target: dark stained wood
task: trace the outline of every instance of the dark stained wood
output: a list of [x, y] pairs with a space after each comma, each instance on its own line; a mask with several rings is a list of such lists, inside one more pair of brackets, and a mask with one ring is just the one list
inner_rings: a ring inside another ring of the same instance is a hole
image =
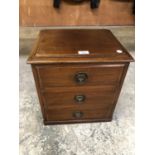
[[[70, 120], [87, 119], [97, 119], [104, 118], [108, 119], [110, 116], [108, 114], [109, 109], [110, 111], [111, 105], [106, 104], [104, 105], [102, 105], [97, 107], [91, 108], [91, 107], [86, 109], [81, 106], [73, 108], [69, 107], [71, 108], [54, 109], [52, 109], [48, 108], [46, 113], [47, 119], [47, 121], [54, 120], [52, 121], [57, 121], [62, 120], [60, 121], [64, 120], [62, 121]], [[82, 112], [83, 114], [84, 115], [79, 118], [74, 117], [74, 113], [76, 113], [77, 112]]]
[[111, 111], [108, 112], [110, 113], [108, 114], [113, 115], [113, 113], [115, 109], [115, 107], [117, 103], [121, 90], [121, 89], [123, 85], [124, 80], [128, 69], [129, 63], [125, 63], [124, 69], [122, 73], [121, 79], [117, 87], [117, 90], [115, 94], [115, 98], [113, 104]]
[[[126, 62], [133, 61], [133, 59], [127, 51], [120, 43], [113, 34], [109, 30], [103, 29], [95, 30], [97, 29], [88, 29], [90, 30], [81, 29], [79, 30], [75, 29], [73, 30], [42, 30], [40, 33], [39, 38], [33, 51], [28, 60], [28, 63], [46, 64], [50, 63], [86, 63], [90, 62], [94, 63], [105, 62]], [[88, 51], [91, 53], [86, 55], [82, 55], [78, 54], [78, 51]], [[118, 50], [122, 50], [122, 53], [117, 53], [116, 51]]]
[[31, 65], [32, 70], [35, 82], [36, 86], [36, 88], [39, 100], [42, 113], [42, 115], [45, 121], [46, 119], [44, 108], [44, 104], [45, 105], [43, 100], [43, 96], [41, 95], [41, 91], [40, 86], [38, 82], [39, 80], [39, 76], [38, 78], [37, 72], [33, 65]]
[[[76, 31], [60, 30], [60, 32], [57, 30], [55, 31], [41, 31], [38, 41], [28, 59], [28, 63], [31, 63], [34, 77], [44, 120], [44, 124], [82, 123], [86, 122], [107, 121], [111, 121], [112, 117], [123, 83], [130, 62], [134, 60], [111, 33], [106, 30], [96, 30], [92, 32], [91, 30], [85, 32], [84, 30]], [[84, 47], [88, 47], [90, 49], [94, 49], [94, 53], [93, 56], [78, 56], [72, 50], [77, 48], [81, 49]], [[72, 34], [68, 34], [68, 32], [82, 36], [79, 42], [77, 44], [80, 46], [76, 46], [76, 41], [70, 40], [73, 39]], [[114, 53], [116, 47], [123, 50], [123, 55], [120, 54], [117, 57]], [[78, 95], [84, 96], [84, 100], [79, 102], [74, 98]], [[77, 77], [85, 80], [80, 83], [76, 78], [79, 73], [83, 75]], [[85, 38], [89, 32], [89, 40]], [[100, 48], [100, 53], [99, 54], [97, 48]], [[96, 41], [92, 42], [94, 35], [95, 40]], [[67, 42], [70, 41], [70, 47]], [[94, 56], [93, 62], [91, 61], [93, 57]], [[103, 33], [105, 35], [102, 39]], [[101, 40], [102, 40], [103, 38], [103, 45]], [[84, 57], [87, 59], [84, 61]], [[61, 49], [62, 52], [58, 51]], [[95, 35], [96, 32], [98, 36]], [[91, 42], [93, 46], [90, 44]], [[59, 33], [61, 32], [64, 34]]]
[[112, 117], [107, 118], [103, 117], [105, 118], [99, 118], [95, 119], [95, 118], [88, 119], [84, 118], [86, 119], [81, 119], [67, 120], [61, 120], [57, 121], [59, 120], [56, 121], [52, 120], [53, 121], [49, 120], [51, 121], [47, 120], [49, 121], [45, 120], [43, 121], [44, 125], [48, 125], [63, 124], [71, 124], [75, 123], [73, 124], [78, 123], [88, 123], [103, 122], [108, 122], [112, 121]]
[[[43, 96], [46, 103], [46, 108], [56, 108], [58, 109], [64, 107], [64, 108], [67, 107], [67, 108], [72, 107], [78, 107], [80, 106], [84, 108], [88, 107], [92, 107], [92, 109], [99, 105], [103, 106], [105, 104], [111, 104], [113, 101], [115, 96], [114, 95], [114, 91], [115, 93], [116, 86], [88, 86], [86, 87], [65, 87], [54, 87], [43, 90], [42, 91]], [[77, 96], [78, 95], [84, 95], [86, 99], [80, 102], [79, 103], [76, 99], [75, 101], [75, 96]]]
[[[48, 65], [42, 65], [36, 66], [37, 71], [38, 73], [40, 85], [43, 88], [47, 87], [60, 86], [80, 86], [99, 85], [103, 84], [106, 85], [113, 85], [117, 84], [120, 80], [121, 75], [124, 68], [124, 64], [109, 64], [105, 65], [76, 65], [68, 66], [62, 65], [64, 66]], [[77, 82], [76, 81], [76, 74], [78, 74], [79, 73], [83, 73], [87, 74], [88, 78], [84, 83], [80, 84]]]
[[86, 0], [82, 3], [75, 5], [72, 3], [66, 3], [71, 1], [73, 0], [61, 0], [62, 2], [60, 8], [61, 9], [57, 9], [53, 8], [53, 0], [20, 0], [20, 25], [23, 26], [65, 26], [96, 25], [134, 25], [133, 4], [133, 0], [101, 0], [100, 4], [98, 9], [93, 9], [93, 11], [90, 7], [90, 1]]

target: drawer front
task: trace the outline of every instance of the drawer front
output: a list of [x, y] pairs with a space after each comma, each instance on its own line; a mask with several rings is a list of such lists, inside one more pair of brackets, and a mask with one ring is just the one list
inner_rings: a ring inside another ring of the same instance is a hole
[[48, 65], [40, 65], [36, 66], [37, 71], [39, 79], [40, 87], [43, 88], [53, 87], [60, 86], [86, 86], [105, 85], [113, 85], [117, 84], [120, 80], [123, 71], [124, 65], [125, 64], [116, 64], [112, 65], [68, 65], [64, 66]]
[[82, 106], [80, 107], [86, 108], [90, 107], [94, 108], [98, 106], [99, 105], [104, 106], [104, 104], [111, 104], [113, 103], [116, 86], [102, 86], [98, 87], [94, 86], [86, 86], [88, 87], [83, 87], [81, 90], [81, 87], [70, 87], [66, 88], [62, 87], [57, 87], [50, 89], [46, 89], [43, 93], [42, 92], [44, 100], [46, 109], [47, 108], [60, 108], [65, 107], [63, 108], [77, 107]]
[[76, 120], [93, 119], [104, 119], [109, 118], [109, 109], [110, 111], [112, 107], [111, 105], [107, 105], [101, 106], [101, 105], [95, 108], [85, 108], [81, 107], [75, 108], [74, 107], [70, 108], [52, 109], [50, 108], [46, 109], [46, 113], [47, 121], [59, 121]]

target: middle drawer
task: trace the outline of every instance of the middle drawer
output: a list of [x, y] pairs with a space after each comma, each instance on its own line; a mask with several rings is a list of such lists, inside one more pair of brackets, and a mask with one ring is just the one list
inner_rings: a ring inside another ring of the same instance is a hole
[[92, 107], [92, 108], [102, 104], [103, 106], [107, 104], [112, 104], [114, 99], [115, 91], [115, 87], [117, 86], [86, 86], [88, 87], [83, 87], [81, 90], [81, 87], [70, 87], [64, 88], [66, 87], [61, 87], [49, 88], [42, 90], [42, 94], [45, 106], [45, 108], [57, 108], [68, 107], [66, 108], [82, 106], [83, 108]]

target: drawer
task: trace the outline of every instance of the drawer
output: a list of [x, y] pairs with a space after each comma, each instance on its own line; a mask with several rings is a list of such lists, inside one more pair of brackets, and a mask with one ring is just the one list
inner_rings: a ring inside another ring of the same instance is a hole
[[58, 121], [77, 120], [94, 119], [104, 119], [109, 118], [111, 109], [112, 109], [112, 106], [108, 105], [101, 106], [100, 104], [100, 106], [93, 108], [91, 107], [87, 108], [79, 107], [77, 108], [73, 107], [69, 108], [53, 109], [49, 108], [45, 110], [46, 116], [46, 120], [49, 121]]
[[116, 86], [86, 86], [88, 87], [83, 87], [81, 90], [81, 87], [70, 87], [66, 88], [62, 87], [57, 87], [50, 89], [45, 89], [45, 91], [42, 91], [42, 95], [44, 99], [44, 103], [46, 108], [62, 108], [78, 107], [80, 106], [84, 108], [92, 107], [93, 108], [97, 107], [99, 105], [103, 106], [106, 104], [112, 104], [114, 99], [115, 92]]
[[40, 87], [43, 88], [57, 86], [81, 86], [88, 85], [86, 86], [101, 85], [114, 85], [119, 83], [124, 67], [124, 64], [108, 64], [106, 65], [60, 65], [38, 65], [36, 66], [37, 72], [39, 79]]

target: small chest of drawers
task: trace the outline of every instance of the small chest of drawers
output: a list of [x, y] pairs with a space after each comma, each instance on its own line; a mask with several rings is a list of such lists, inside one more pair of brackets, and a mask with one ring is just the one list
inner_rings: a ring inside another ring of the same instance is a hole
[[117, 102], [121, 89], [129, 64], [133, 59], [131, 56], [115, 37], [109, 30], [97, 30], [93, 29], [91, 30], [82, 29], [78, 30], [42, 30], [39, 35], [37, 42], [28, 59], [28, 63], [31, 64], [39, 99], [44, 121], [44, 124], [78, 123], [87, 122], [111, 121], [115, 106]]

